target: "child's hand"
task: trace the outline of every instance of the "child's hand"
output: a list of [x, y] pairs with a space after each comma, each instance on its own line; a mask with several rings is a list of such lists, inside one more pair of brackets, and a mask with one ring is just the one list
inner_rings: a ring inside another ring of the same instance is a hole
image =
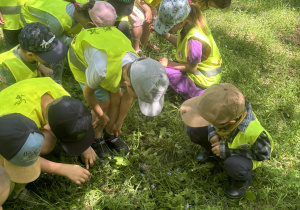
[[150, 8], [149, 10], [145, 10], [145, 20], [147, 23], [151, 23], [152, 21], [152, 13]]
[[91, 173], [87, 170], [78, 165], [64, 164], [63, 169], [63, 175], [65, 176], [74, 182], [79, 185], [83, 183], [88, 180], [88, 178], [90, 174]]
[[47, 77], [52, 75], [53, 74], [53, 70], [47, 67], [42, 64], [40, 64], [38, 68], [40, 78], [42, 75], [40, 74], [42, 74]]
[[90, 147], [88, 149], [81, 154], [81, 158], [84, 163], [85, 163], [86, 169], [89, 169], [89, 166], [93, 167], [91, 166], [93, 166], [95, 161], [97, 158], [97, 156], [94, 150]]
[[211, 145], [212, 144], [219, 142], [220, 140], [218, 135], [214, 135], [216, 136], [211, 137], [209, 141], [210, 141]]
[[103, 130], [109, 121], [109, 117], [104, 113], [103, 114], [101, 117], [96, 117], [95, 122], [94, 120], [93, 125], [94, 129], [101, 131]]
[[216, 156], [220, 156], [219, 146], [220, 142], [217, 142], [213, 144], [212, 145], [213, 149], [212, 147], [212, 151]]
[[162, 66], [167, 67], [169, 62], [168, 58], [164, 57], [160, 59], [159, 62]]
[[2, 15], [0, 11], [0, 25], [4, 25], [5, 23]]
[[115, 123], [113, 126], [113, 131], [116, 137], [121, 133], [122, 123]]

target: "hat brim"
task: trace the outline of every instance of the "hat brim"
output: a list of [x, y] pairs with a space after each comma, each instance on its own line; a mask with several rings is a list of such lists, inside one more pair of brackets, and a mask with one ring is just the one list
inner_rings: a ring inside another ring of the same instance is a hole
[[50, 63], [56, 63], [64, 59], [67, 55], [68, 49], [66, 45], [64, 44], [58, 39], [57, 45], [50, 51], [43, 53], [37, 53], [36, 55], [45, 61], [45, 62]]
[[201, 100], [201, 96], [197, 96], [199, 97], [195, 97], [188, 100], [183, 103], [180, 108], [180, 115], [182, 119], [185, 124], [191, 127], [204, 127], [212, 124], [199, 115], [198, 110], [198, 105]]
[[90, 127], [84, 136], [81, 139], [74, 142], [68, 142], [61, 140], [60, 143], [63, 148], [69, 155], [74, 156], [80, 155], [82, 153], [89, 148], [94, 140], [95, 136], [94, 129], [92, 125], [92, 123]]
[[164, 24], [159, 21], [159, 18], [157, 18], [154, 23], [154, 29], [157, 33], [161, 35], [166, 33], [170, 31], [175, 24], [171, 26], [168, 26]]
[[148, 103], [143, 101], [139, 99], [138, 98], [139, 106], [141, 111], [144, 115], [153, 117], [156, 116], [162, 111], [164, 102], [164, 94], [160, 99], [159, 101], [156, 101], [152, 103]]
[[0, 165], [4, 165], [3, 166], [7, 172], [13, 182], [24, 184], [29, 183], [35, 180], [40, 176], [41, 170], [39, 158], [34, 164], [26, 167], [18, 166], [10, 162], [0, 155]]

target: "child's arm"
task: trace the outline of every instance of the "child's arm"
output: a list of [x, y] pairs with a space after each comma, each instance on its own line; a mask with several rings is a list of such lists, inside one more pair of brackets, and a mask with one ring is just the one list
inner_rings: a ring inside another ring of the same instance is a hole
[[1, 11], [0, 14], [0, 25], [4, 25], [5, 24]]
[[198, 64], [183, 63], [179, 63], [171, 61], [164, 57], [165, 58], [162, 58], [158, 61], [165, 67], [170, 67], [178, 70], [184, 72], [188, 72], [192, 73], [196, 71], [198, 66]]
[[78, 165], [66, 164], [53, 162], [40, 157], [39, 159], [40, 161], [41, 171], [47, 173], [64, 176], [68, 178], [77, 184], [81, 184], [88, 180], [88, 178], [90, 174], [91, 173], [87, 170]]
[[152, 14], [150, 6], [148, 6], [148, 4], [143, 1], [145, 0], [136, 0], [136, 1], [142, 8], [145, 12], [145, 21], [149, 23], [152, 21]]
[[129, 95], [128, 91], [126, 90], [123, 95], [121, 100], [119, 114], [118, 118], [116, 122], [113, 126], [114, 132], [117, 136], [118, 135], [121, 129], [122, 125], [123, 122], [131, 106], [133, 98]]
[[162, 35], [164, 38], [175, 46], [177, 45], [177, 36], [174, 35], [169, 33], [166, 33]]
[[38, 67], [39, 76], [41, 77], [42, 76], [41, 73], [45, 76], [47, 77], [52, 75], [53, 74], [53, 70], [47, 67], [42, 64], [41, 63]]
[[229, 157], [235, 155], [241, 155], [245, 157], [253, 160], [262, 161], [268, 159], [269, 159], [271, 152], [271, 141], [267, 135], [263, 132], [262, 132], [254, 143], [253, 145], [247, 144], [240, 145], [240, 148], [236, 149], [232, 149], [228, 148], [226, 141], [220, 141], [220, 145], [217, 146], [219, 151], [220, 157], [223, 158]]
[[100, 130], [102, 131], [108, 122], [109, 120], [108, 116], [105, 114], [100, 106], [96, 97], [94, 93], [95, 91], [95, 89], [91, 89], [87, 84], [85, 84], [84, 89], [84, 97], [97, 116], [98, 118], [99, 119], [94, 121], [96, 122], [93, 122], [93, 125], [95, 129]]

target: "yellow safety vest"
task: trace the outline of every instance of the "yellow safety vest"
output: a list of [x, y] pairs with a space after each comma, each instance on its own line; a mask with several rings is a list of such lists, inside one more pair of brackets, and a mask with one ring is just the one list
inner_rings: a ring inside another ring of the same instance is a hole
[[[72, 21], [71, 17], [67, 14], [66, 10], [66, 6], [71, 3], [70, 2], [59, 0], [28, 0], [23, 7], [21, 11], [26, 23], [39, 22], [47, 26], [47, 23], [42, 22], [30, 13], [30, 9], [33, 8], [43, 11], [50, 14], [56, 18], [59, 22], [65, 34], [75, 34], [79, 33], [82, 28], [82, 25], [78, 23], [73, 28], [72, 25]], [[77, 0], [77, 2], [82, 4], [87, 3], [87, 0]]]
[[206, 35], [199, 26], [192, 28], [184, 38], [181, 43], [181, 38], [180, 31], [178, 31], [177, 38], [176, 58], [179, 63], [187, 63], [188, 51], [187, 47], [187, 43], [190, 38], [195, 39], [199, 41], [203, 44], [203, 42], [207, 44], [210, 47], [211, 51], [207, 59], [201, 61], [198, 65], [197, 70], [193, 73], [187, 73], [190, 79], [198, 86], [203, 88], [207, 88], [212, 85], [220, 82], [221, 76], [221, 67], [222, 59], [220, 53], [216, 44], [211, 34]]
[[86, 29], [80, 32], [73, 40], [70, 48], [68, 53], [68, 57], [70, 68], [76, 80], [82, 83], [86, 82], [85, 72], [88, 65], [84, 57], [84, 43], [86, 42], [95, 48], [101, 51], [107, 55], [107, 65], [106, 78], [98, 85], [109, 91], [114, 93], [118, 91], [118, 90], [122, 75], [122, 58], [127, 52], [131, 52], [136, 54], [133, 48], [132, 48], [130, 40], [120, 31], [115, 27], [100, 27], [96, 28]]
[[[37, 77], [37, 70], [32, 71], [17, 57], [15, 56], [13, 52], [15, 48], [11, 49], [11, 50], [4, 53], [0, 54], [0, 65], [6, 65], [13, 75], [17, 83], [18, 82], [27, 79]], [[18, 48], [19, 46], [15, 47]]]
[[53, 100], [59, 98], [63, 96], [70, 96], [68, 92], [67, 92], [59, 85], [50, 78], [46, 77], [44, 78], [35, 78], [24, 80], [8, 87], [0, 92], [0, 116], [5, 114], [16, 113], [20, 113], [34, 121], [37, 124], [38, 128], [43, 128], [45, 124], [45, 120], [42, 113], [41, 104], [41, 97], [46, 93], [52, 96]]
[[20, 18], [21, 8], [26, 1], [27, 0], [1, 0], [0, 3], [0, 11], [3, 17], [5, 23], [4, 25], [0, 25], [1, 28], [8, 30], [18, 30], [22, 28], [23, 28], [23, 24]]
[[[263, 128], [257, 118], [254, 118], [256, 119], [250, 122], [250, 123], [244, 132], [243, 131], [239, 131], [237, 135], [235, 137], [232, 142], [227, 142], [228, 148], [233, 149], [238, 149], [240, 145], [244, 144], [248, 144], [253, 145], [258, 137], [262, 132], [265, 132], [271, 141], [271, 152], [273, 149], [273, 142], [272, 138], [268, 132]], [[253, 164], [253, 170], [258, 167], [262, 164], [262, 161], [260, 161], [252, 160]]]
[[155, 7], [160, 4], [161, 0], [145, 0], [145, 1], [149, 6], [154, 7]]

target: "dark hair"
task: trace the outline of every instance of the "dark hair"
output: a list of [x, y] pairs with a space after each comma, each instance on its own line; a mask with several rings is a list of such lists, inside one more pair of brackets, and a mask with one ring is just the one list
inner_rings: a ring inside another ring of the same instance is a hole
[[79, 13], [80, 13], [86, 17], [86, 18], [90, 19], [90, 17], [88, 11], [94, 7], [95, 1], [90, 1], [80, 6], [78, 4], [76, 1], [77, 0], [63, 0], [74, 4], [75, 8], [75, 10]]
[[186, 19], [186, 25], [189, 26], [200, 26], [203, 31], [206, 35], [209, 35], [209, 32], [210, 34], [206, 20], [201, 11], [199, 7], [192, 3], [190, 6], [191, 8], [191, 10], [187, 18]]

